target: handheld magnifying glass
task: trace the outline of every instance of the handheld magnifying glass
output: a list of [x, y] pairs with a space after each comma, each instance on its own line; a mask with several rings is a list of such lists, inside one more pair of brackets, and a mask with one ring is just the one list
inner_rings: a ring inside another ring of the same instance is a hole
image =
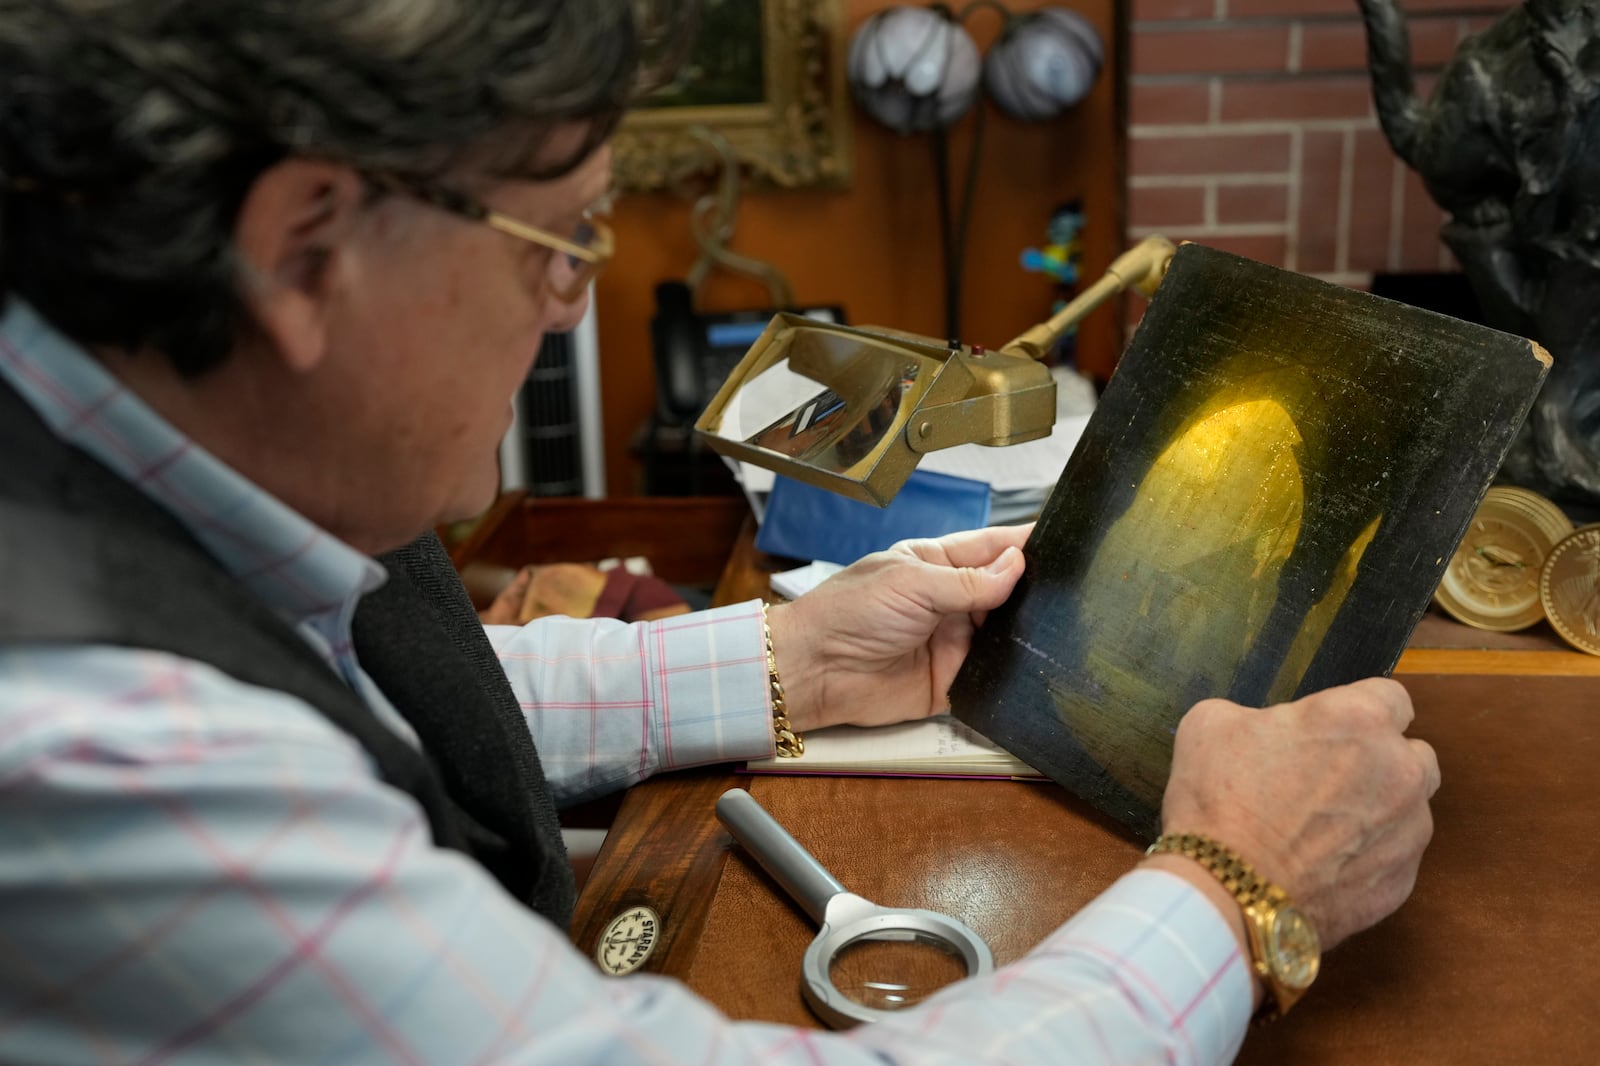
[[921, 1000], [951, 982], [993, 971], [993, 958], [988, 946], [972, 929], [952, 917], [927, 910], [882, 907], [848, 891], [745, 790], [734, 787], [723, 794], [716, 803], [716, 814], [733, 836], [821, 927], [802, 959], [802, 987], [809, 1005], [825, 1023], [837, 1029], [878, 1020]]

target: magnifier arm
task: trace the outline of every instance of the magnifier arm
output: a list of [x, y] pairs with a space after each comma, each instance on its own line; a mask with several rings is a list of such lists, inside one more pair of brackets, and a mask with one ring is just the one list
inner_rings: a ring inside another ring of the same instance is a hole
[[1013, 354], [964, 352], [950, 357], [963, 363], [969, 383], [965, 397], [955, 401], [919, 406], [908, 421], [905, 433], [908, 446], [918, 454], [971, 443], [997, 447], [1016, 444], [1050, 435], [1057, 416], [1055, 382], [1047, 367], [1034, 360]]
[[1164, 237], [1151, 235], [1116, 259], [1102, 277], [1048, 320], [1031, 328], [1001, 348], [1000, 352], [1037, 359], [1043, 358], [1059, 338], [1107, 299], [1129, 288], [1135, 288], [1147, 297], [1153, 294], [1163, 278], [1175, 250], [1174, 245]]

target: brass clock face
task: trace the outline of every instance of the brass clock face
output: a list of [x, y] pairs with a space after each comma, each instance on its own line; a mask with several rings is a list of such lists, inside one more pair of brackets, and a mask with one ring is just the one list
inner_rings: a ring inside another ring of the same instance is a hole
[[1565, 538], [1552, 549], [1541, 573], [1540, 590], [1543, 608], [1556, 631], [1573, 647], [1593, 655], [1600, 655], [1600, 525], [1591, 525], [1580, 529]]
[[600, 936], [595, 953], [596, 960], [602, 971], [615, 976], [625, 975], [638, 969], [647, 961], [659, 940], [660, 916], [648, 906], [633, 907], [616, 916], [606, 927]]
[[1498, 485], [1489, 490], [1449, 563], [1434, 597], [1442, 609], [1463, 623], [1487, 630], [1514, 631], [1533, 625], [1546, 615], [1540, 596], [1540, 576], [1545, 560], [1557, 541], [1572, 531], [1571, 521], [1554, 504], [1526, 489]]

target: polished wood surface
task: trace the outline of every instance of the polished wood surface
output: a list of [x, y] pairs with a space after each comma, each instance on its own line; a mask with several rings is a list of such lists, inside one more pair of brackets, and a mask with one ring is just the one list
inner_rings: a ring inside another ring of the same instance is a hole
[[[1434, 805], [1437, 830], [1413, 898], [1398, 914], [1330, 954], [1318, 985], [1287, 1021], [1250, 1033], [1240, 1061], [1249, 1064], [1579, 1063], [1600, 1061], [1600, 1020], [1588, 1002], [1600, 983], [1600, 913], [1590, 903], [1600, 876], [1600, 805], [1593, 774], [1600, 748], [1599, 660], [1570, 651], [1543, 625], [1520, 635], [1481, 633], [1430, 613], [1396, 669], [1419, 709], [1414, 733], [1436, 745], [1445, 781]], [[588, 953], [608, 919], [634, 903], [649, 903], [663, 914], [662, 940], [647, 968], [678, 977], [732, 1017], [816, 1026], [798, 991], [799, 959], [815, 931], [808, 920], [732, 842], [713, 816], [714, 799], [727, 787], [744, 786], [850, 889], [885, 904], [929, 907], [963, 918], [988, 940], [1000, 964], [1014, 960], [1138, 861], [1138, 845], [1055, 785], [1001, 781], [744, 776], [726, 767], [662, 776], [626, 795], [578, 905], [572, 939]], [[769, 572], [790, 564], [757, 552], [742, 501], [695, 502], [633, 511], [517, 498], [504, 499], [474, 540], [457, 546], [458, 557], [516, 566], [540, 553], [594, 549], [614, 524], [628, 537], [686, 541], [683, 530], [699, 530], [683, 572], [719, 582], [714, 602], [729, 603], [764, 595]]]
[[770, 600], [781, 599], [770, 591], [770, 576], [784, 565], [799, 565], [778, 560], [754, 547], [757, 524], [753, 515], [746, 515], [719, 579], [713, 598], [713, 606], [720, 606], [760, 598]]
[[[1600, 1061], [1600, 1021], [1589, 1003], [1600, 982], [1600, 913], [1591, 902], [1600, 872], [1594, 769], [1600, 746], [1596, 683], [1584, 677], [1418, 675], [1404, 678], [1419, 709], [1414, 731], [1438, 749], [1446, 783], [1434, 803], [1437, 830], [1413, 898], [1398, 914], [1329, 954], [1317, 987], [1288, 1020], [1250, 1034], [1240, 1062], [1316, 1064], [1572, 1063]], [[663, 914], [664, 943], [647, 968], [680, 978], [732, 1017], [816, 1026], [798, 991], [799, 959], [816, 929], [735, 845], [714, 819], [713, 803], [724, 788], [742, 784], [851, 890], [886, 904], [934, 908], [960, 917], [988, 940], [999, 964], [1014, 960], [1134, 864], [1138, 846], [1055, 785], [1013, 782], [874, 778], [749, 777], [715, 769], [657, 779], [631, 791], [579, 905], [572, 936], [588, 952], [605, 923], [628, 904], [650, 903]]]
[[654, 575], [670, 583], [711, 587], [718, 582], [734, 552], [750, 508], [743, 497], [663, 497], [610, 499], [538, 498], [520, 491], [504, 494], [475, 524], [471, 533], [449, 548], [452, 560], [460, 571], [471, 565], [517, 568], [523, 565], [562, 562], [591, 562], [610, 557], [642, 556], [649, 559]]
[[1600, 677], [1600, 658], [1571, 649], [1544, 620], [1529, 629], [1511, 633], [1499, 633], [1472, 628], [1450, 619], [1435, 606], [1421, 619], [1394, 671], [1397, 675], [1418, 674], [1440, 674], [1572, 676]]
[[1525, 676], [1530, 675], [1592, 677], [1600, 676], [1600, 658], [1579, 652], [1561, 649], [1501, 651], [1414, 647], [1404, 650], [1395, 670], [1397, 676], [1421, 674], [1442, 674], [1492, 676]]

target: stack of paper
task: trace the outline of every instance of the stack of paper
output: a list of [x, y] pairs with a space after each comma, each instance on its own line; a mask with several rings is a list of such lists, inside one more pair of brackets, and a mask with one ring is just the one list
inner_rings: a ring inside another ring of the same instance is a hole
[[757, 773], [893, 775], [940, 777], [1040, 778], [1035, 770], [951, 716], [946, 715], [880, 727], [836, 726], [811, 732], [805, 736], [805, 754], [796, 758], [774, 758], [747, 763], [746, 770]]
[[772, 590], [790, 600], [796, 599], [843, 569], [840, 564], [819, 560], [798, 568], [771, 574], [770, 585]]

